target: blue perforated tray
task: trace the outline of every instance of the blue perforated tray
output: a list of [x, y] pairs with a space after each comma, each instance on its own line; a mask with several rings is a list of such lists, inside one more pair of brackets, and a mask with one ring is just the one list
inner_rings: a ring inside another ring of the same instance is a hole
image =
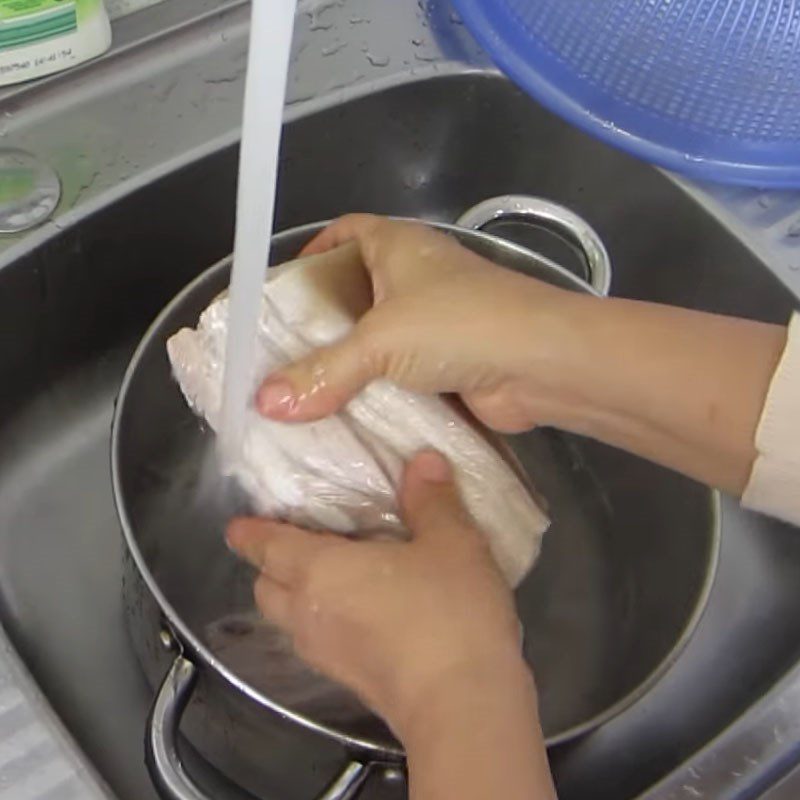
[[470, 30], [503, 71], [545, 106], [595, 136], [655, 164], [699, 179], [771, 187], [800, 187], [800, 0], [451, 0]]

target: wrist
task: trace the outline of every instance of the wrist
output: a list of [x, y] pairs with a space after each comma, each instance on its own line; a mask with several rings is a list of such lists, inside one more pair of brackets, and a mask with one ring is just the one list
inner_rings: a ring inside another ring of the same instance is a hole
[[605, 386], [612, 381], [613, 358], [609, 358], [608, 332], [616, 327], [616, 301], [557, 289], [542, 297], [539, 287], [532, 287], [534, 296], [529, 299], [524, 339], [515, 383], [520, 402], [527, 404], [533, 424], [557, 427], [590, 435], [597, 419], [605, 417], [607, 412]]
[[518, 706], [524, 698], [532, 707], [538, 719], [534, 678], [521, 654], [517, 651], [480, 659], [453, 667], [426, 683], [389, 721], [410, 756], [415, 752], [426, 749], [433, 738], [458, 730], [459, 726], [474, 724], [476, 720], [484, 720], [499, 706]]
[[451, 796], [470, 798], [502, 797], [508, 800], [528, 800], [533, 797], [555, 798], [538, 711], [533, 678], [520, 656], [504, 663], [474, 665], [467, 671], [451, 676], [411, 719], [401, 734], [408, 758], [412, 796], [429, 798]]

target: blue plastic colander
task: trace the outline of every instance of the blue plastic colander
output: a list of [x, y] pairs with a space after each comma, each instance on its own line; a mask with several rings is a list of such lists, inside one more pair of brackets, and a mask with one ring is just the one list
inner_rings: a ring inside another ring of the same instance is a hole
[[800, 0], [451, 0], [467, 26], [504, 72], [545, 106], [595, 136], [657, 165], [701, 179], [769, 187], [800, 187]]

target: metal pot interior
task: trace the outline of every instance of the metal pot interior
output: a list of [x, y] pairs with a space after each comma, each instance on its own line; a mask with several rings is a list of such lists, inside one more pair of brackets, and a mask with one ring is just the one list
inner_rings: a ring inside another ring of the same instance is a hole
[[[719, 545], [717, 499], [713, 492], [671, 472], [598, 443], [543, 428], [508, 440], [539, 493], [546, 497], [552, 521], [539, 563], [517, 592], [518, 609], [525, 628], [525, 652], [536, 672], [544, 730], [550, 744], [570, 739], [610, 718], [642, 695], [676, 658], [698, 621], [711, 587]], [[112, 464], [115, 496], [127, 544], [144, 578], [173, 628], [206, 667], [220, 671], [232, 686], [268, 708], [355, 747], [398, 749], [388, 728], [342, 693], [323, 700], [296, 697], [297, 663], [269, 629], [253, 623], [252, 573], [227, 550], [222, 533], [229, 516], [247, 510], [246, 498], [216, 473], [213, 437], [187, 407], [170, 373], [164, 342], [181, 326], [194, 326], [201, 311], [227, 285], [229, 268], [227, 260], [204, 273], [166, 307], [142, 340], [125, 377], [116, 410], [112, 441]], [[551, 263], [494, 237], [441, 225], [467, 246], [498, 262], [567, 288], [589, 291], [580, 281]], [[272, 258], [277, 262], [291, 258], [322, 223], [276, 235]]]

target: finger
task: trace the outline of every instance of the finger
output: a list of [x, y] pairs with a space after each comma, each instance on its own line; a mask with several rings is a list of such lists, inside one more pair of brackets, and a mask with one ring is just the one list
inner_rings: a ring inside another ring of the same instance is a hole
[[286, 587], [262, 574], [254, 584], [254, 597], [257, 606], [264, 617], [286, 631], [291, 632], [292, 623], [291, 614], [291, 593]]
[[[444, 270], [462, 269], [466, 263], [487, 262], [462, 246], [453, 238], [420, 222], [394, 219], [369, 214], [351, 214], [335, 220], [306, 245], [301, 252], [301, 256], [320, 254], [354, 240], [358, 243], [364, 265], [371, 276], [376, 300], [382, 296], [386, 287], [401, 277], [407, 279], [411, 276], [428, 274], [431, 269]], [[416, 251], [410, 259], [408, 245], [413, 242], [416, 246]]]
[[336, 412], [370, 382], [378, 376], [379, 366], [376, 359], [370, 358], [358, 328], [339, 343], [317, 350], [308, 356], [270, 375], [259, 389], [256, 400], [258, 409], [263, 415], [273, 419], [285, 421], [308, 421], [322, 418]]
[[348, 214], [334, 221], [313, 238], [301, 251], [300, 256], [314, 255], [326, 252], [352, 240], [358, 241], [361, 246], [368, 242], [380, 222], [380, 217], [368, 214]]
[[265, 520], [249, 518], [235, 519], [228, 525], [227, 540], [230, 548], [271, 579], [289, 588], [301, 582], [307, 565], [324, 545], [324, 537], [287, 524]]
[[400, 499], [404, 521], [413, 532], [415, 540], [441, 539], [456, 530], [460, 531], [466, 527], [472, 529], [471, 521], [463, 505], [456, 486], [451, 465], [439, 452], [427, 450], [417, 454], [407, 466], [404, 475]]

